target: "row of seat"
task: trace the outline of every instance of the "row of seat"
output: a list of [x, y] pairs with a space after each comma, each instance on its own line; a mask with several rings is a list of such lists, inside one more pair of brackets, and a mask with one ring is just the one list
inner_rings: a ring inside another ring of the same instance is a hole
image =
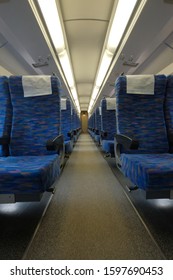
[[114, 142], [115, 155], [117, 166], [121, 171], [133, 184], [134, 188], [138, 187], [146, 192], [146, 198], [173, 198], [173, 76], [157, 75], [134, 75], [130, 76], [121, 76], [116, 80], [115, 87], [116, 113], [115, 121], [113, 121], [116, 130]]
[[70, 100], [61, 98], [61, 92], [62, 90], [60, 80], [54, 76], [11, 76], [8, 78], [2, 75], [0, 78], [0, 203], [9, 203], [21, 201], [39, 201], [45, 191], [53, 191], [53, 185], [60, 174], [64, 161], [65, 153], [70, 153], [76, 140], [80, 132], [80, 120], [75, 110], [71, 105]]
[[89, 119], [88, 124], [88, 130], [93, 139], [95, 140], [98, 145], [100, 145], [103, 151], [106, 155], [114, 156], [114, 136], [116, 132], [116, 128], [115, 124], [116, 120], [115, 111], [115, 98], [105, 98], [101, 100], [100, 105], [98, 108], [96, 108], [94, 112]]

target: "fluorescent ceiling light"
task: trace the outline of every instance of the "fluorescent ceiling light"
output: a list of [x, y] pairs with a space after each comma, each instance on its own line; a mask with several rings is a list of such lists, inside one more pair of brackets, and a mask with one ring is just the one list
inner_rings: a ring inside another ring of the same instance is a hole
[[78, 99], [75, 101], [76, 107], [77, 107], [79, 112], [80, 112], [80, 107]]
[[95, 100], [97, 96], [99, 89], [99, 87], [95, 86], [92, 93], [91, 99]]
[[[105, 48], [104, 52], [98, 72], [95, 84], [98, 89], [98, 92], [102, 84], [109, 68], [116, 49], [117, 48], [122, 37], [131, 15], [137, 2], [137, 0], [119, 0], [117, 6], [112, 24], [108, 38], [107, 44]], [[94, 88], [91, 98], [88, 110], [90, 112], [95, 102], [98, 97], [98, 94], [96, 94], [96, 90]]]
[[61, 24], [55, 0], [38, 0], [38, 3], [42, 12], [44, 18], [50, 34], [52, 40], [56, 50], [58, 51], [56, 52], [62, 51], [65, 47], [64, 38], [61, 26]]
[[91, 99], [89, 105], [88, 111], [91, 112], [94, 102], [94, 99]]
[[97, 75], [96, 84], [93, 90], [88, 110], [90, 112], [94, 104], [94, 103], [98, 96], [99, 90], [104, 78], [109, 67], [113, 56], [113, 54], [107, 50], [105, 50], [104, 55], [103, 55], [101, 63], [98, 74]]
[[68, 55], [65, 45], [64, 37], [63, 35], [62, 28], [58, 11], [55, 0], [38, 0], [39, 5], [41, 10], [51, 37], [53, 43], [58, 55], [59, 59], [61, 65], [68, 84], [70, 88], [71, 94], [78, 110], [80, 111], [80, 109], [77, 92], [76, 91], [74, 78], [69, 56]]
[[124, 32], [131, 15], [136, 4], [137, 0], [119, 0], [118, 3], [112, 25], [109, 36], [108, 40], [107, 47], [109, 50], [114, 52], [118, 45]]
[[74, 81], [73, 74], [70, 62], [69, 57], [66, 50], [62, 50], [64, 51], [59, 54], [59, 59], [65, 75], [68, 83], [71, 89], [72, 86], [73, 88], [74, 86]]
[[74, 101], [78, 100], [77, 92], [75, 87], [70, 89], [72, 90], [71, 91]]
[[108, 69], [112, 59], [113, 55], [112, 53], [107, 50], [106, 49], [102, 58], [101, 64], [99, 70], [96, 80], [96, 86], [99, 87], [100, 87], [102, 83]]
[[78, 97], [77, 92], [75, 87], [74, 87], [72, 88], [71, 89], [71, 93], [74, 100], [74, 101], [79, 113], [80, 113], [80, 107]]

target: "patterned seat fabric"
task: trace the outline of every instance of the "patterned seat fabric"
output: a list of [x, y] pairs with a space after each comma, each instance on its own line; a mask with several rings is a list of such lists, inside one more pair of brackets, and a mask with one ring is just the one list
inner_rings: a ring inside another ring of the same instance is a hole
[[60, 134], [60, 83], [57, 77], [50, 77], [51, 87], [51, 94], [47, 94], [46, 91], [44, 95], [36, 96], [24, 97], [23, 82], [23, 76], [11, 76], [9, 79], [9, 83], [13, 112], [12, 126], [10, 148], [10, 156], [1, 160], [0, 164], [1, 168], [0, 193], [36, 193], [43, 192], [51, 187], [52, 184], [58, 176], [60, 172], [59, 155], [54, 151], [47, 151], [46, 146], [47, 140], [53, 139]]
[[154, 95], [144, 94], [131, 94], [126, 91], [126, 76], [119, 77], [116, 82], [116, 92], [117, 130], [117, 134], [122, 134], [139, 141], [139, 148], [136, 150], [129, 150], [121, 149], [120, 162], [121, 160], [121, 169], [125, 176], [129, 178], [135, 185], [147, 191], [150, 190], [171, 190], [173, 187], [173, 174], [171, 170], [173, 170], [173, 156], [167, 152], [169, 151], [164, 112], [164, 107], [167, 78], [163, 75], [156, 75], [154, 78]]
[[72, 112], [71, 110], [72, 116], [72, 128], [74, 132], [74, 142], [76, 142], [80, 134], [81, 130], [81, 125], [80, 120], [78, 116], [77, 112], [75, 108], [72, 108]]
[[61, 101], [61, 132], [64, 136], [65, 144], [65, 150], [66, 154], [71, 153], [73, 149], [73, 142], [74, 142], [68, 134], [68, 133], [72, 131], [72, 116], [71, 112], [72, 108], [71, 105], [71, 101], [66, 98], [62, 98]]
[[170, 152], [173, 153], [173, 75], [171, 75], [167, 77], [167, 87], [166, 92], [165, 109], [165, 115], [166, 125], [167, 129], [168, 137]]
[[95, 115], [93, 112], [88, 121], [89, 134], [90, 134], [93, 139], [94, 137], [95, 123], [96, 119], [95, 121]]
[[154, 190], [165, 189], [163, 190], [173, 189], [173, 159], [172, 154], [165, 153], [167, 154], [134, 154], [136, 155], [128, 154], [121, 154], [122, 166], [122, 170], [125, 176], [129, 178], [134, 184], [141, 188], [145, 190]]
[[55, 77], [51, 77], [52, 94], [48, 95], [36, 96], [28, 97], [24, 97], [24, 94], [22, 82], [22, 76], [11, 76], [9, 79], [9, 83], [11, 96], [11, 100], [13, 108], [13, 119], [11, 137], [10, 148], [10, 152], [11, 156], [32, 155], [45, 155], [55, 153], [54, 151], [47, 151], [45, 147], [45, 143], [48, 139], [52, 139], [60, 134], [60, 84], [59, 79]]
[[[126, 88], [126, 77], [122, 76], [117, 79], [115, 87], [116, 87], [116, 102], [117, 106], [116, 110], [117, 118], [117, 133], [123, 134], [135, 140], [139, 141], [139, 147], [136, 153], [164, 153], [168, 152], [168, 143], [165, 122], [163, 106], [165, 98], [166, 82], [166, 77], [163, 75], [156, 75], [155, 78], [155, 95], [131, 94], [127, 93]], [[136, 152], [133, 149], [132, 153]], [[131, 152], [130, 150], [125, 152]]]
[[95, 111], [95, 128], [96, 132], [95, 133], [94, 138], [97, 143], [100, 143], [100, 139], [101, 125], [101, 108], [99, 107], [97, 107]]
[[0, 158], [0, 167], [1, 165], [0, 172], [0, 194], [8, 194], [12, 193], [16, 195], [17, 194], [25, 193], [32, 194], [43, 192], [48, 189], [53, 184], [60, 172], [60, 161], [58, 155], [47, 155], [43, 156], [19, 156], [13, 157], [10, 156], [6, 158]]
[[116, 113], [115, 109], [116, 99], [114, 98], [106, 98], [101, 101], [101, 131], [106, 132], [106, 136], [101, 139], [102, 150], [107, 153], [109, 153], [112, 155], [114, 155], [114, 138], [116, 131]]
[[[9, 92], [8, 79], [6, 76], [1, 76], [0, 79], [0, 137], [10, 137], [11, 128], [12, 116], [12, 108], [10, 94]], [[0, 145], [0, 156], [8, 156], [9, 154], [9, 152], [8, 145]]]

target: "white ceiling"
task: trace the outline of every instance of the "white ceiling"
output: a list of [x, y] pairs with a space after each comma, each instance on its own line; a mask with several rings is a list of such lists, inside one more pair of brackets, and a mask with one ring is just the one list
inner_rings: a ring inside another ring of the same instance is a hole
[[[156, 74], [173, 62], [173, 49], [165, 44], [166, 43], [173, 47], [173, 5], [173, 1], [163, 0], [148, 0], [137, 23], [132, 30], [129, 38], [119, 48], [115, 56], [111, 67], [103, 84], [100, 99], [104, 96], [111, 96], [114, 91], [114, 84], [116, 77], [123, 72], [126, 74], [141, 74], [145, 73], [150, 74]], [[57, 6], [60, 8], [65, 31], [77, 88], [81, 110], [87, 110], [97, 70], [106, 36], [108, 31], [111, 15], [116, 5], [117, 0], [57, 0]], [[48, 46], [27, 0], [2, 0], [0, 3], [0, 65], [13, 74], [51, 74], [53, 72], [60, 76], [61, 70], [54, 60], [54, 55]], [[38, 68], [34, 68], [32, 64], [39, 61], [48, 61], [48, 66]], [[131, 60], [138, 63], [137, 67], [124, 66], [124, 62], [128, 62]], [[63, 95], [68, 95], [68, 89], [64, 80], [62, 78], [63, 88]]]
[[64, 26], [72, 62], [75, 79], [76, 83], [77, 91], [79, 95], [79, 99], [81, 110], [88, 110], [89, 103], [100, 58], [110, 19], [113, 7], [115, 1], [111, 0], [89, 0], [85, 1], [77, 0], [60, 0], [59, 2]]

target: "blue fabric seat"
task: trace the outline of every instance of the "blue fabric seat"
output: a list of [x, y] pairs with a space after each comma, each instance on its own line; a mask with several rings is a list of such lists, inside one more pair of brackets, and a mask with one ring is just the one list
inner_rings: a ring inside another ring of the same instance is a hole
[[101, 107], [97, 107], [94, 114], [95, 114], [95, 130], [94, 139], [96, 142], [96, 143], [100, 144], [100, 140], [101, 128]]
[[[9, 155], [8, 140], [6, 140], [10, 138], [11, 129], [12, 115], [12, 108], [10, 94], [9, 92], [8, 79], [6, 76], [0, 76], [0, 136], [2, 143], [1, 141], [0, 148], [0, 156], [7, 156]], [[5, 144], [3, 144], [5, 138], [7, 143]]]
[[65, 98], [61, 98], [61, 132], [64, 136], [65, 146], [65, 152], [66, 154], [70, 154], [72, 152], [74, 143], [74, 137], [72, 129], [72, 112], [71, 114], [72, 108], [71, 102], [69, 99]]
[[93, 112], [89, 118], [88, 123], [88, 131], [91, 137], [94, 139], [94, 138], [95, 132], [94, 134], [95, 128], [95, 120], [96, 122], [95, 118], [95, 114]]
[[114, 98], [106, 98], [101, 100], [101, 142], [102, 150], [106, 153], [112, 155], [110, 156], [114, 156], [114, 138], [116, 131], [116, 113], [115, 109], [116, 99]]
[[167, 78], [167, 87], [166, 92], [165, 109], [165, 117], [167, 130], [169, 145], [169, 149], [170, 153], [173, 153], [173, 75], [169, 75]]
[[[146, 191], [146, 198], [168, 198], [172, 197], [173, 183], [173, 156], [169, 152], [169, 148], [167, 134], [164, 111], [167, 78], [163, 75], [156, 75], [154, 76], [136, 76], [130, 77], [124, 76], [117, 78], [115, 87], [116, 95], [117, 129], [116, 140], [115, 138], [117, 164], [124, 175], [130, 179], [133, 184]], [[129, 89], [128, 84], [129, 78], [133, 80], [134, 85], [138, 84], [140, 88], [138, 93], [135, 93]], [[150, 81], [153, 80], [153, 92], [151, 93], [149, 89], [151, 86]], [[143, 90], [146, 91], [144, 94]]]
[[72, 109], [72, 127], [74, 138], [73, 138], [75, 143], [76, 142], [77, 142], [79, 136], [81, 132], [81, 125], [79, 117], [75, 108], [73, 106]]
[[[63, 151], [63, 139], [60, 133], [60, 92], [61, 88], [59, 79], [57, 77], [45, 76], [32, 76], [28, 77], [24, 76], [11, 76], [9, 79], [9, 84], [13, 111], [12, 126], [10, 144], [10, 156], [6, 158], [1, 158], [0, 165], [0, 195], [6, 195], [7, 199], [12, 196], [14, 200], [13, 202], [18, 201], [39, 200], [41, 197], [44, 191], [49, 191], [53, 184], [60, 174], [61, 156], [61, 151]], [[35, 82], [37, 86], [34, 86]]]

